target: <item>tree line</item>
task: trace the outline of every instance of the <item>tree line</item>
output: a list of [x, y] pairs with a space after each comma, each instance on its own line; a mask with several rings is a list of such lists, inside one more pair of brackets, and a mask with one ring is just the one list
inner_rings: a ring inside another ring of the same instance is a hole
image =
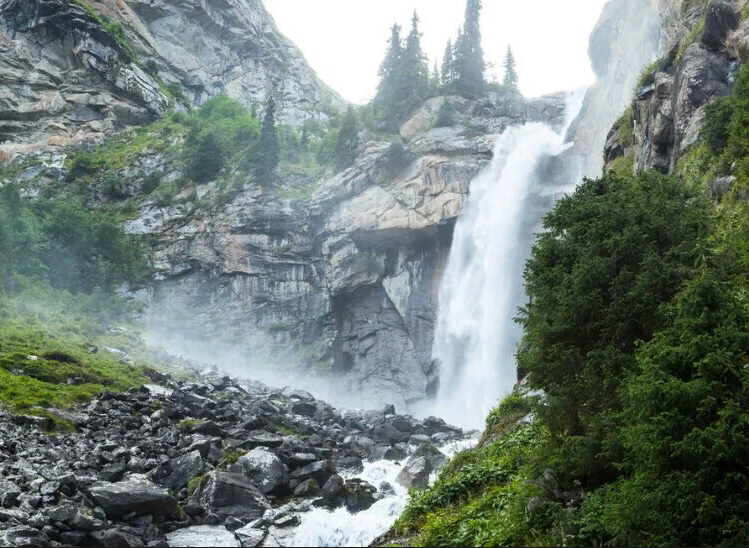
[[[422, 48], [418, 14], [414, 12], [411, 22], [411, 30], [404, 40], [401, 35], [403, 29], [397, 23], [392, 26], [386, 54], [378, 73], [380, 79], [373, 106], [387, 129], [393, 132], [426, 99], [441, 95], [457, 94], [473, 100], [489, 89], [484, 73], [488, 65], [485, 61], [480, 26], [481, 0], [467, 0], [464, 22], [459, 28], [455, 42], [448, 40], [440, 69], [436, 61], [430, 74], [427, 57]], [[503, 85], [517, 90], [518, 79], [515, 60], [509, 45], [503, 64], [505, 71]]]

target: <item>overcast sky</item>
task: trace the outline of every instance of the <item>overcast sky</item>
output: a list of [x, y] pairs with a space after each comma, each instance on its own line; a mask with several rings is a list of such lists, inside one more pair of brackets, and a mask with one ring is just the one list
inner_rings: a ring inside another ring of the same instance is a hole
[[[455, 37], [458, 26], [462, 24], [466, 0], [263, 0], [281, 31], [300, 47], [309, 63], [323, 80], [349, 101], [363, 103], [371, 99], [376, 90], [378, 68], [384, 56], [391, 25], [396, 22], [404, 28], [404, 37], [410, 29], [410, 16], [416, 8], [421, 20], [422, 45], [430, 60], [430, 69], [436, 59], [440, 64], [447, 40]], [[509, 42], [516, 57], [520, 89], [526, 96], [536, 96], [555, 91], [577, 88], [592, 82], [593, 76], [587, 54], [588, 37], [606, 0], [483, 0], [482, 29], [486, 61], [496, 66], [488, 71], [488, 78], [495, 74], [500, 82], [503, 76], [502, 61]]]

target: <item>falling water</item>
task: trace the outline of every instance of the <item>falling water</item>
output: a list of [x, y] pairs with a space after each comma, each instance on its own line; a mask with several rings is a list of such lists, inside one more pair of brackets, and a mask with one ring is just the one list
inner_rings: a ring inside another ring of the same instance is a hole
[[[548, 158], [558, 156], [571, 145], [564, 143], [564, 136], [570, 122], [579, 111], [583, 96], [583, 91], [568, 94], [566, 126], [558, 133], [545, 124], [533, 123], [508, 128], [496, 141], [492, 165], [471, 183], [469, 197], [455, 228], [450, 255], [439, 293], [439, 312], [432, 355], [440, 362], [440, 388], [433, 408], [434, 413], [451, 423], [473, 428], [482, 426], [487, 413], [516, 383], [515, 350], [522, 331], [513, 321], [518, 306], [523, 303], [522, 269], [529, 250], [530, 239], [540, 217], [538, 199], [551, 191], [542, 189], [548, 182], [541, 167]], [[561, 179], [573, 188], [579, 175], [570, 170]], [[553, 179], [561, 180], [558, 173]]]

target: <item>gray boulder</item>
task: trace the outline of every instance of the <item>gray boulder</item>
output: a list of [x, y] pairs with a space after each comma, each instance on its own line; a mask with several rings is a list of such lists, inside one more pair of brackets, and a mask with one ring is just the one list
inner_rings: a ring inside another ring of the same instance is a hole
[[222, 519], [231, 516], [248, 521], [259, 518], [272, 506], [263, 494], [245, 475], [227, 472], [213, 472], [207, 484], [200, 492], [199, 500], [202, 505], [218, 515]]
[[254, 548], [260, 545], [266, 537], [266, 531], [248, 525], [242, 528], [237, 529], [234, 533], [241, 546], [244, 548]]
[[0, 532], [0, 546], [8, 547], [27, 546], [49, 546], [50, 541], [46, 534], [36, 529], [25, 526], [18, 526]]
[[440, 451], [435, 445], [429, 443], [427, 444], [423, 444], [418, 447], [414, 453], [413, 457], [423, 457], [428, 461], [434, 471], [441, 468], [447, 458], [445, 454]]
[[170, 546], [211, 546], [236, 547], [240, 546], [240, 541], [236, 538], [234, 533], [228, 531], [226, 527], [222, 526], [211, 526], [204, 525], [200, 526], [195, 526], [177, 530], [166, 535]]
[[701, 40], [704, 45], [712, 49], [719, 49], [723, 46], [730, 32], [738, 28], [740, 23], [740, 17], [738, 12], [733, 4], [724, 0], [714, 0], [709, 3], [705, 17], [704, 29]]
[[115, 529], [108, 529], [110, 530], [96, 531], [89, 535], [93, 541], [93, 545], [106, 548], [129, 548], [146, 547], [145, 543], [138, 537], [129, 533], [123, 531], [119, 531]]
[[[187, 485], [191, 479], [201, 473], [204, 463], [200, 451], [196, 449], [192, 451], [165, 463], [156, 469], [151, 477], [156, 481], [171, 490], [177, 491]], [[159, 476], [166, 476], [163, 480]]]
[[408, 488], [412, 487], [421, 488], [427, 487], [429, 476], [432, 471], [432, 467], [429, 461], [424, 457], [411, 457], [395, 479], [401, 485]]
[[325, 485], [329, 478], [336, 473], [335, 467], [330, 461], [322, 460], [310, 464], [296, 470], [292, 474], [292, 478], [302, 481], [311, 478], [315, 479], [320, 485]]
[[257, 447], [241, 457], [230, 467], [230, 472], [244, 475], [258, 487], [263, 494], [277, 493], [282, 494], [286, 491], [290, 479], [288, 469], [278, 456], [265, 447]]
[[98, 482], [88, 489], [91, 499], [106, 512], [108, 518], [113, 519], [132, 512], [138, 515], [172, 516], [177, 508], [177, 500], [169, 494], [168, 490], [157, 486], [144, 475], [132, 475], [127, 479], [116, 483]]
[[377, 489], [366, 481], [355, 478], [345, 482], [343, 489], [345, 496], [342, 502], [349, 512], [354, 513], [369, 509], [376, 501], [376, 497]]

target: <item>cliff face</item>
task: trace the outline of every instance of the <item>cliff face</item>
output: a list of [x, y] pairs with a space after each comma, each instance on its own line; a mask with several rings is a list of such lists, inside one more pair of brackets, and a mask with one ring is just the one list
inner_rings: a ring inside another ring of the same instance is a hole
[[[505, 126], [535, 119], [559, 125], [564, 117], [564, 96], [558, 95], [531, 101], [512, 95], [490, 95], [476, 102], [450, 98], [463, 121], [455, 127], [432, 128], [442, 99], [430, 100], [400, 131], [408, 138], [403, 148], [381, 141], [367, 142], [352, 168], [306, 185], [307, 196], [298, 196], [300, 182], [286, 181], [296, 192], [247, 186], [234, 200], [215, 212], [181, 214], [177, 206], [164, 210], [147, 203], [127, 230], [155, 235], [154, 258], [162, 273], [151, 296], [150, 326], [164, 336], [191, 334], [204, 347], [212, 341], [224, 341], [247, 360], [261, 365], [271, 359], [299, 363], [304, 374], [319, 373], [334, 393], [331, 397], [355, 405], [403, 404], [425, 397], [436, 385], [437, 374], [431, 356], [438, 288], [451, 243], [453, 225], [463, 205], [471, 180], [490, 162], [495, 134], [483, 131], [501, 131]], [[296, 344], [298, 350], [279, 359], [278, 351]], [[155, 158], [147, 164], [153, 166], [166, 160]]]
[[[325, 118], [325, 109], [344, 107], [344, 101], [320, 81], [294, 45], [279, 33], [272, 19], [259, 0], [225, 0], [207, 3], [200, 0], [163, 1], [159, 0], [92, 0], [84, 2], [99, 15], [119, 24], [124, 34], [119, 38], [88, 10], [71, 0], [0, 0], [0, 129], [0, 143], [9, 152], [25, 148], [11, 145], [62, 145], [151, 121], [168, 107], [164, 85], [177, 84], [194, 104], [224, 92], [248, 105], [264, 101], [269, 91], [273, 89], [280, 104], [279, 120], [296, 125], [309, 117]], [[157, 67], [161, 85], [152, 74]]]
[[[662, 35], [662, 22], [656, 0], [612, 0], [605, 5], [602, 13], [590, 37], [589, 54], [597, 80], [588, 90], [580, 114], [568, 132], [568, 139], [575, 142], [573, 150], [582, 160], [581, 170], [584, 175], [597, 177], [603, 166], [603, 160], [599, 152], [604, 148], [607, 132], [631, 99], [631, 91], [637, 82], [639, 71], [657, 56]], [[664, 2], [664, 13], [667, 8]]]
[[740, 16], [746, 2], [739, 0], [714, 0], [708, 4], [671, 1], [660, 1], [662, 20], [662, 35], [660, 56], [641, 76], [635, 88], [630, 110], [609, 133], [605, 147], [605, 161], [609, 163], [626, 156], [633, 156], [634, 170], [639, 171], [654, 168], [666, 172], [673, 170], [677, 162], [689, 148], [698, 142], [706, 107], [714, 98], [731, 94], [736, 70], [749, 56], [749, 23]]
[[0, 90], [0, 143], [8, 150], [10, 143], [61, 145], [84, 135], [100, 135], [119, 126], [148, 123], [167, 108], [167, 98], [160, 92], [158, 83], [131, 59], [126, 50], [90, 15], [79, 5], [63, 0], [0, 0], [0, 80], [3, 84]]

